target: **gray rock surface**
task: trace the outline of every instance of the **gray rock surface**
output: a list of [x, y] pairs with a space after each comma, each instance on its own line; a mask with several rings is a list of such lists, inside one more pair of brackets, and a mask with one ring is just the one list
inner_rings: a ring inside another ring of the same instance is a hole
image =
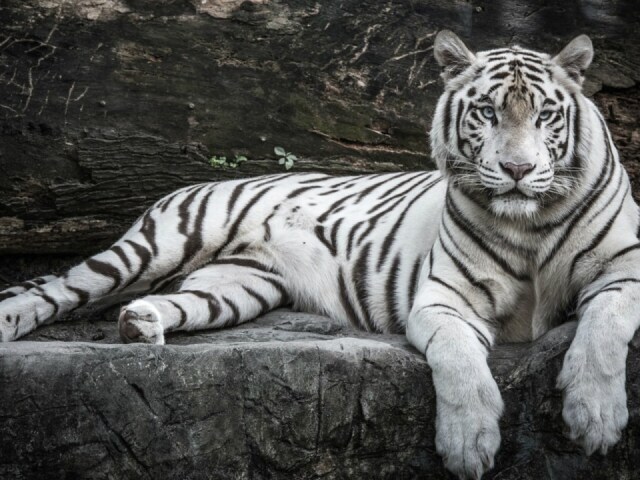
[[[434, 394], [428, 365], [401, 335], [378, 335], [355, 332], [323, 317], [278, 310], [260, 319], [231, 330], [170, 335], [166, 346], [119, 345], [113, 321], [72, 321], [44, 327], [21, 341], [0, 346], [0, 479], [86, 478], [91, 479], [207, 479], [406, 478], [449, 479], [434, 448]], [[561, 414], [561, 394], [554, 389], [555, 378], [576, 325], [568, 322], [532, 344], [500, 345], [490, 356], [490, 364], [506, 401], [506, 411], [501, 423], [503, 439], [496, 466], [485, 479], [640, 479], [640, 333], [636, 336], [628, 358], [629, 425], [620, 443], [606, 456], [587, 457], [565, 437]]]

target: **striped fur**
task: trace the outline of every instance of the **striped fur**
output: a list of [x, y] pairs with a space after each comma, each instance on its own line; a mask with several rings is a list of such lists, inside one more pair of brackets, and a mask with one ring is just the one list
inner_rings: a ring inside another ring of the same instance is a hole
[[165, 332], [234, 326], [283, 305], [344, 320], [369, 332], [406, 332], [411, 343], [425, 355], [431, 367], [438, 400], [436, 445], [448, 468], [462, 478], [479, 478], [492, 464], [501, 439], [497, 424], [503, 408], [501, 397], [486, 363], [487, 352], [497, 341], [525, 341], [537, 338], [573, 312], [580, 318], [577, 336], [568, 352], [557, 383], [564, 392], [564, 416], [572, 435], [588, 452], [605, 451], [618, 440], [627, 420], [624, 380], [627, 345], [640, 323], [633, 307], [640, 298], [639, 212], [607, 127], [595, 106], [581, 94], [581, 76], [592, 56], [589, 38], [579, 36], [555, 57], [516, 47], [473, 53], [451, 32], [440, 32], [433, 47], [447, 85], [435, 112], [431, 136], [432, 152], [440, 171], [335, 177], [319, 174], [286, 174], [186, 187], [156, 202], [114, 246], [57, 277], [43, 277], [0, 293], [0, 333], [4, 341], [13, 340], [87, 303], [112, 303], [135, 299], [121, 310], [119, 322], [122, 340], [163, 344]]

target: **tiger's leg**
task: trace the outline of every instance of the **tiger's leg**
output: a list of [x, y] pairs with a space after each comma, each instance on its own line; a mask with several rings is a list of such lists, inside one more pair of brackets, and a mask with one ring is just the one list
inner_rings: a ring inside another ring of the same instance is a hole
[[47, 275], [35, 278], [34, 278], [8, 288], [4, 290], [0, 291], [0, 301], [13, 297], [26, 292], [36, 287], [54, 280], [57, 278], [55, 275]]
[[126, 342], [139, 342], [163, 344], [165, 332], [184, 330], [212, 329], [233, 326], [250, 320], [288, 302], [288, 297], [282, 277], [266, 265], [250, 258], [242, 257], [227, 257], [218, 260], [190, 274], [183, 282], [178, 293], [165, 295], [151, 295], [134, 301], [122, 309], [119, 320], [120, 337]]
[[576, 335], [564, 358], [564, 363], [558, 378], [558, 387], [563, 390], [563, 417], [570, 430], [571, 438], [583, 446], [588, 455], [598, 450], [603, 454], [620, 439], [621, 433], [628, 421], [627, 399], [625, 386], [628, 345], [640, 325], [640, 314], [637, 307], [640, 302], [640, 244], [635, 244], [617, 257], [601, 275], [581, 292], [577, 309], [579, 321]]
[[[178, 275], [197, 260], [197, 255], [207, 255], [204, 237], [202, 226], [205, 208], [214, 186], [204, 185], [181, 190], [167, 197], [146, 212], [119, 241], [107, 250], [96, 255], [70, 269], [67, 273], [15, 295], [16, 290], [10, 288], [11, 295], [0, 302], [0, 341], [11, 341], [28, 333], [43, 324], [52, 322], [59, 316], [83, 305], [107, 298], [114, 302], [120, 297], [144, 292], [154, 288], [159, 280]], [[190, 213], [195, 208], [198, 214]]]
[[436, 395], [436, 451], [442, 456], [446, 468], [462, 478], [479, 479], [485, 471], [493, 467], [494, 456], [499, 447], [501, 439], [498, 422], [503, 410], [503, 403], [499, 390], [486, 361], [489, 349], [494, 340], [494, 335], [485, 322], [460, 297], [460, 290], [455, 291], [435, 282], [427, 281], [420, 289], [408, 320], [407, 337], [418, 350], [424, 353], [431, 369]]

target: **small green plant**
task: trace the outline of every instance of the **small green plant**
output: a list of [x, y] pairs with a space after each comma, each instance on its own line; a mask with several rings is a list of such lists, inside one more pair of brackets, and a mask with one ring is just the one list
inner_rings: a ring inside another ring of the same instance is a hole
[[280, 147], [274, 147], [274, 153], [279, 157], [278, 161], [280, 165], [284, 165], [287, 170], [291, 169], [293, 167], [294, 163], [298, 158], [290, 152], [286, 152], [284, 148]]
[[234, 155], [233, 159], [229, 159], [225, 156], [214, 156], [210, 158], [210, 164], [215, 168], [237, 168], [239, 164], [248, 160], [246, 156], [240, 155]]

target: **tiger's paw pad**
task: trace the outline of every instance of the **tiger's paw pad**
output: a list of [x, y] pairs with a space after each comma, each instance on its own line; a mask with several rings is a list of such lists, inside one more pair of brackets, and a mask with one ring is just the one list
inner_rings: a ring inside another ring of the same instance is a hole
[[570, 380], [561, 374], [557, 385], [564, 390], [564, 395], [562, 416], [569, 429], [569, 437], [583, 448], [588, 456], [597, 451], [604, 455], [614, 445], [619, 441], [622, 431], [627, 424], [628, 418], [624, 375], [604, 381], [599, 382], [587, 381], [576, 376]]
[[160, 313], [156, 307], [149, 302], [142, 300], [137, 300], [122, 309], [119, 318], [119, 331], [121, 339], [126, 343], [148, 343], [161, 345], [165, 343], [164, 336], [164, 331], [160, 319]]
[[439, 406], [440, 410], [437, 415], [436, 426], [436, 450], [442, 457], [446, 468], [461, 479], [468, 479], [479, 480], [485, 472], [493, 468], [495, 455], [499, 448], [501, 439], [498, 422], [500, 417], [490, 412], [479, 413], [466, 410], [462, 412], [460, 408]]

